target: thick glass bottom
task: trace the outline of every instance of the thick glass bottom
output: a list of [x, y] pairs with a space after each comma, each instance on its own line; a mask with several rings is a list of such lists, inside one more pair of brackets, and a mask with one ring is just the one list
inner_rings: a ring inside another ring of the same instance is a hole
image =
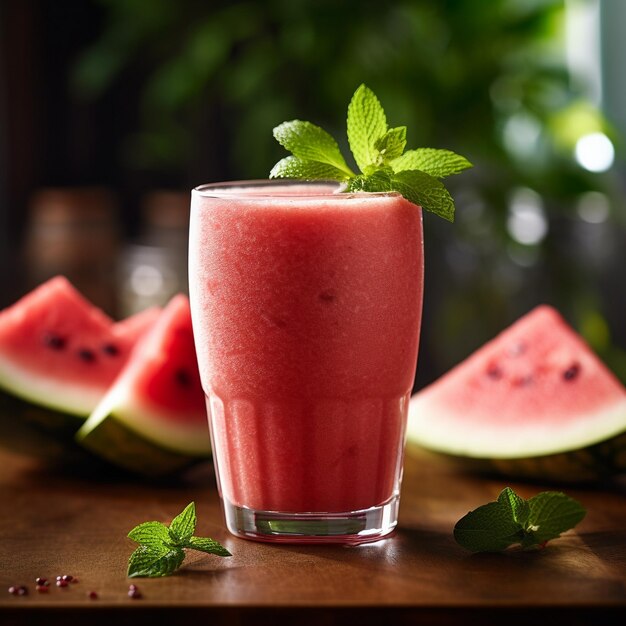
[[234, 505], [224, 498], [223, 504], [227, 527], [232, 534], [245, 539], [274, 543], [311, 544], [327, 544], [331, 543], [354, 545], [376, 541], [392, 533], [397, 525], [399, 502], [399, 496], [397, 495], [381, 505], [362, 510], [337, 513], [285, 513], [273, 511], [262, 511]]

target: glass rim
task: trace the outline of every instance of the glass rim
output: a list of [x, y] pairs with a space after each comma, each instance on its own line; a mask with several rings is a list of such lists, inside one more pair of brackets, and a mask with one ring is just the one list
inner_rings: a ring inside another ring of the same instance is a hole
[[245, 180], [227, 181], [203, 184], [193, 188], [192, 193], [204, 197], [255, 200], [262, 200], [272, 196], [267, 191], [256, 193], [242, 190], [261, 187], [270, 189], [274, 187], [285, 188], [290, 186], [299, 187], [334, 187], [329, 193], [318, 193], [310, 194], [305, 191], [290, 193], [280, 192], [279, 197], [283, 199], [325, 198], [332, 197], [338, 199], [363, 198], [370, 197], [397, 197], [403, 195], [397, 191], [375, 192], [341, 192], [342, 184], [333, 180], [319, 180], [309, 181], [298, 179], [251, 179]]

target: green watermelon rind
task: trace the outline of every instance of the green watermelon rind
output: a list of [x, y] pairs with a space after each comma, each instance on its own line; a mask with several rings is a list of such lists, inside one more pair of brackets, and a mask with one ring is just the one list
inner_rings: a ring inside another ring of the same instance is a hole
[[117, 465], [141, 474], [156, 476], [174, 472], [199, 461], [211, 458], [211, 449], [208, 422], [204, 413], [202, 418], [207, 430], [201, 432], [199, 428], [184, 429], [179, 422], [160, 414], [159, 408], [141, 403], [126, 381], [127, 376], [123, 376], [107, 394], [75, 435], [76, 440], [80, 445]]
[[477, 424], [469, 420], [462, 424], [455, 413], [451, 413], [448, 420], [446, 408], [435, 402], [430, 402], [418, 394], [410, 400], [407, 430], [407, 436], [410, 441], [431, 450], [455, 456], [506, 460], [551, 455], [583, 449], [619, 436], [626, 431], [626, 400], [619, 401], [602, 410], [578, 416], [578, 420], [555, 427], [547, 424], [543, 434], [534, 422], [526, 429], [521, 426], [500, 428], [496, 422], [491, 428], [485, 424]]
[[80, 388], [75, 385], [71, 387], [48, 376], [34, 375], [25, 368], [21, 368], [0, 358], [0, 389], [25, 401], [60, 413], [77, 416], [83, 422], [102, 396], [102, 390], [86, 388]]
[[200, 455], [190, 454], [169, 448], [148, 438], [128, 425], [128, 418], [118, 413], [111, 411], [101, 416], [100, 420], [90, 423], [88, 429], [84, 427], [77, 434], [77, 441], [88, 450], [118, 466], [136, 473], [151, 477], [157, 477], [178, 472], [198, 462], [205, 461], [210, 458], [210, 454]]
[[[494, 426], [493, 432], [486, 433], [484, 428], [477, 428], [469, 422], [464, 426], [457, 420], [447, 421], [444, 408], [415, 396], [410, 403], [407, 430], [407, 444], [409, 450], [425, 450], [457, 466], [479, 473], [492, 473], [516, 478], [543, 479], [559, 482], [588, 482], [613, 476], [626, 472], [626, 401], [617, 402], [612, 407], [588, 416], [582, 416], [578, 422], [579, 426], [560, 425], [557, 430], [547, 430], [540, 440], [535, 429], [528, 429], [530, 441], [518, 430], [507, 432]], [[438, 416], [442, 419], [421, 419], [424, 415]], [[452, 421], [456, 423], [455, 429], [450, 426]]]
[[4, 447], [10, 450], [45, 459], [61, 459], [81, 451], [72, 438], [84, 422], [85, 418], [65, 411], [61, 411], [42, 406], [21, 398], [13, 393], [0, 387], [0, 441]]
[[423, 447], [409, 438], [407, 444], [407, 454], [412, 455], [425, 453], [462, 470], [468, 470], [478, 474], [497, 475], [512, 478], [559, 483], [582, 483], [608, 479], [626, 472], [626, 432], [609, 439], [586, 447], [553, 454], [511, 458], [484, 458], [454, 455]]
[[172, 418], [168, 411], [140, 400], [133, 392], [132, 383], [127, 385], [128, 374], [128, 370], [126, 375], [119, 379], [98, 405], [75, 436], [81, 443], [91, 435], [102, 421], [109, 419], [113, 415], [140, 438], [145, 439], [159, 447], [190, 456], [211, 457], [210, 439], [206, 412], [202, 412], [202, 430], [196, 426], [187, 429], [184, 425], [191, 422], [183, 413]]

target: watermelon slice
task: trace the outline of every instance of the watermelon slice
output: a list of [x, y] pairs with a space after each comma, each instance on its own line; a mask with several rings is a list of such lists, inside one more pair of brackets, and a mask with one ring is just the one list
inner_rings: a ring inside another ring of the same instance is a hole
[[543, 305], [534, 309], [432, 384], [413, 396], [410, 402], [407, 442], [458, 459], [475, 459], [484, 461], [476, 467], [491, 468], [506, 474], [562, 481], [582, 481], [626, 470], [626, 390], [581, 338], [552, 307]]
[[181, 294], [172, 299], [154, 325], [138, 343], [127, 364], [111, 388], [77, 434], [77, 440], [89, 450], [124, 468], [147, 475], [159, 476], [180, 469], [198, 460], [209, 458], [211, 453], [205, 398], [200, 381], [193, 338], [190, 309], [187, 297]]
[[158, 310], [148, 310], [118, 324], [82, 297], [64, 277], [58, 276], [46, 282], [0, 313], [0, 441], [14, 449], [45, 457], [55, 456], [66, 451], [63, 442], [73, 442], [74, 434], [94, 408], [120, 372], [138, 338], [158, 315]]

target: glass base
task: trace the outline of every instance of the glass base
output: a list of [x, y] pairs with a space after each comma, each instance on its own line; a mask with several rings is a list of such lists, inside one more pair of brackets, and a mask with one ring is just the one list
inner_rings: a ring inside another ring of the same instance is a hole
[[223, 503], [226, 522], [229, 531], [236, 536], [247, 539], [271, 543], [324, 544], [332, 543], [354, 545], [376, 541], [391, 534], [397, 525], [399, 502], [397, 494], [384, 504], [366, 509], [340, 513], [285, 513], [273, 511], [262, 511], [234, 505], [224, 498]]

